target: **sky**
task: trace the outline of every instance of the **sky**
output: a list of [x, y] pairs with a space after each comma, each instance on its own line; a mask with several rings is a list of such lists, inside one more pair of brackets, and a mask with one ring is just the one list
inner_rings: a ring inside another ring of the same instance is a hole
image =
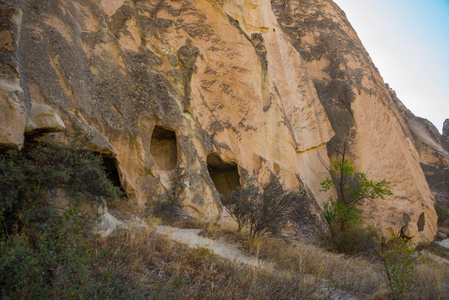
[[449, 0], [334, 0], [345, 12], [349, 20], [385, 81], [395, 90], [399, 99], [416, 115], [430, 120], [441, 133], [444, 120], [449, 117]]

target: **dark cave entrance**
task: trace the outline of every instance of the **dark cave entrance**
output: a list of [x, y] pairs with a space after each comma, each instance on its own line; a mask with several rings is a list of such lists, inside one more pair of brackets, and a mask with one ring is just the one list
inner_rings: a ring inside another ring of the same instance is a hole
[[423, 212], [419, 217], [418, 220], [417, 224], [418, 228], [418, 232], [420, 232], [424, 230], [425, 224], [425, 216]]
[[150, 152], [155, 162], [160, 170], [169, 171], [175, 169], [177, 165], [177, 141], [176, 134], [173, 130], [169, 129], [159, 126], [155, 126], [152, 136], [151, 141], [150, 148]]
[[117, 168], [117, 164], [116, 160], [112, 157], [104, 154], [101, 154], [102, 158], [102, 164], [107, 175], [108, 180], [111, 181], [114, 186], [120, 187], [123, 192], [124, 192], [123, 188], [122, 188], [120, 180], [120, 176]]
[[207, 156], [207, 165], [210, 176], [212, 179], [217, 190], [221, 194], [226, 195], [235, 190], [240, 186], [240, 176], [238, 172], [238, 165], [235, 163], [229, 163], [223, 162], [221, 158], [215, 153], [212, 153]]

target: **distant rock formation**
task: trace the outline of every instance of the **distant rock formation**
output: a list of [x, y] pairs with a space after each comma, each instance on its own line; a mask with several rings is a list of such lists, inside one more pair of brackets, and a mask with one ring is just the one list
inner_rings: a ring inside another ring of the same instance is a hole
[[[392, 183], [394, 196], [362, 203], [367, 222], [381, 227], [385, 234], [396, 235], [402, 231], [418, 243], [429, 243], [437, 231], [434, 200], [420, 164], [423, 160], [419, 144], [415, 146], [413, 133], [368, 55], [342, 11], [331, 0], [244, 0], [207, 0], [71, 1], [41, 0], [32, 1], [0, 0], [0, 48], [0, 148], [5, 149], [21, 149], [24, 139], [39, 134], [77, 127], [92, 136], [91, 147], [113, 159], [123, 188], [141, 209], [156, 199], [169, 195], [181, 199], [184, 207], [191, 215], [212, 220], [225, 218], [218, 195], [236, 188], [245, 178], [254, 177], [262, 183], [273, 173], [279, 174], [285, 187], [299, 187], [307, 195], [298, 206], [303, 208], [298, 228], [322, 228], [326, 226], [321, 210], [330, 195], [320, 191], [320, 183], [329, 173], [326, 167], [334, 157], [334, 150], [348, 136], [355, 137], [350, 149], [353, 164], [372, 179], [386, 179]], [[44, 118], [35, 123], [33, 107], [46, 107], [49, 114], [55, 113], [51, 122]], [[61, 132], [59, 139], [64, 141], [68, 138]]]
[[449, 119], [446, 119], [444, 122], [442, 133], [442, 135], [445, 139], [448, 144], [449, 142]]
[[418, 151], [420, 156], [420, 163], [432, 192], [435, 197], [436, 204], [442, 208], [449, 210], [449, 142], [447, 138], [449, 121], [445, 120], [443, 128], [443, 134], [441, 135], [435, 126], [427, 120], [416, 116], [401, 103], [394, 92], [390, 90], [394, 101], [401, 112], [412, 134], [414, 144]]

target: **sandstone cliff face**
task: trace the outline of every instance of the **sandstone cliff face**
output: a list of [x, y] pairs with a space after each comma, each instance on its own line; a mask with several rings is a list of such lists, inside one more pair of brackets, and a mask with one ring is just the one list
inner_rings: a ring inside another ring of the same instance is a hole
[[329, 144], [330, 155], [333, 156], [332, 150], [351, 135], [355, 137], [351, 150], [354, 163], [358, 170], [366, 173], [370, 177], [376, 179], [384, 178], [392, 183], [394, 197], [365, 202], [363, 205], [372, 225], [380, 224], [382, 228], [396, 235], [401, 228], [404, 233], [414, 237], [415, 243], [430, 240], [436, 232], [436, 216], [433, 205], [433, 199], [419, 163], [419, 155], [412, 142], [410, 133], [402, 117], [396, 108], [383, 80], [344, 14], [332, 1], [323, 0], [317, 1], [313, 0], [291, 1], [274, 0], [272, 6], [281, 26], [305, 61], [306, 68], [311, 77], [335, 132], [336, 136]]
[[[309, 196], [301, 203], [309, 226], [324, 226], [320, 208], [329, 195], [320, 192], [319, 183], [329, 175], [322, 162], [329, 164], [328, 150], [351, 132], [355, 134], [356, 143], [351, 148], [356, 167], [373, 179], [385, 178], [391, 182], [396, 196], [383, 200], [365, 202], [364, 207], [370, 222], [395, 234], [402, 229], [417, 242], [430, 242], [436, 231], [436, 218], [429, 188], [419, 164], [419, 156], [411, 140], [411, 135], [382, 80], [343, 14], [332, 1], [204, 0], [133, 0], [68, 1], [48, 0], [27, 1], [3, 0], [1, 4], [2, 21], [0, 31], [2, 38], [0, 93], [0, 144], [4, 147], [21, 148], [27, 127], [27, 135], [62, 130], [59, 116], [67, 128], [78, 127], [93, 136], [91, 147], [115, 160], [123, 189], [141, 208], [158, 197], [168, 194], [180, 198], [189, 213], [213, 220], [223, 216], [218, 194], [234, 188], [245, 178], [255, 176], [263, 183], [271, 173], [279, 173], [286, 187], [302, 187]], [[33, 108], [48, 104], [55, 113], [50, 126], [32, 122]]]
[[403, 116], [413, 137], [414, 143], [419, 153], [421, 166], [423, 170], [432, 192], [435, 197], [436, 204], [442, 208], [449, 210], [449, 142], [446, 137], [447, 131], [444, 130], [449, 122], [446, 120], [443, 129], [443, 135], [440, 134], [435, 126], [427, 120], [416, 116], [402, 104], [393, 91], [390, 91], [392, 97]]
[[26, 123], [26, 104], [24, 92], [22, 86], [20, 65], [17, 51], [20, 40], [20, 31], [22, 20], [22, 11], [16, 7], [0, 2], [0, 72], [1, 76], [0, 83], [0, 148], [7, 149], [9, 148], [18, 149], [22, 147], [24, 140], [24, 134]]

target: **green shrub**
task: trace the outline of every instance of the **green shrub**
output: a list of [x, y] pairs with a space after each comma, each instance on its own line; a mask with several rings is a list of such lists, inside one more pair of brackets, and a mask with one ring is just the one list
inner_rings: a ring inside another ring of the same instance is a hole
[[120, 187], [115, 186], [109, 181], [103, 168], [101, 156], [93, 152], [81, 148], [82, 142], [76, 139], [75, 142], [68, 146], [51, 143], [27, 144], [22, 151], [4, 154], [0, 154], [0, 190], [4, 191], [0, 195], [0, 220], [1, 224], [0, 235], [9, 234], [20, 231], [23, 226], [27, 226], [31, 223], [43, 221], [49, 218], [48, 214], [51, 210], [46, 209], [52, 204], [47, 201], [47, 193], [55, 189], [62, 189], [74, 198], [83, 199], [102, 197], [110, 201], [114, 200], [120, 197], [122, 193]]
[[[111, 201], [121, 196], [121, 189], [110, 183], [102, 166], [102, 158], [93, 152], [83, 149], [81, 140], [75, 138], [75, 142], [68, 146], [51, 143], [27, 144], [22, 151], [0, 154], [0, 227], [0, 286], [1, 298], [109, 298], [132, 294], [134, 289], [139, 290], [120, 268], [105, 268], [101, 261], [101, 254], [94, 249], [89, 238], [90, 220], [80, 213], [79, 206], [82, 201], [93, 201], [99, 196]], [[69, 202], [65, 207], [56, 209], [48, 192], [59, 190]]]
[[54, 216], [45, 224], [34, 224], [39, 228], [34, 230], [32, 234], [25, 232], [4, 238], [0, 243], [0, 276], [1, 298], [17, 298], [36, 299], [59, 298], [112, 298], [135, 295], [139, 291], [139, 287], [134, 285], [122, 268], [115, 266], [106, 267], [103, 263], [105, 256], [109, 261], [114, 259], [104, 250], [98, 251], [92, 247], [92, 243], [86, 235], [86, 222], [79, 215], [76, 209], [73, 209], [61, 216]]
[[389, 286], [394, 299], [398, 299], [402, 295], [413, 291], [416, 280], [414, 276], [414, 262], [417, 258], [417, 252], [410, 244], [408, 239], [403, 237], [398, 237], [391, 240], [383, 242], [377, 253], [378, 257], [382, 260], [385, 272], [387, 276]]

